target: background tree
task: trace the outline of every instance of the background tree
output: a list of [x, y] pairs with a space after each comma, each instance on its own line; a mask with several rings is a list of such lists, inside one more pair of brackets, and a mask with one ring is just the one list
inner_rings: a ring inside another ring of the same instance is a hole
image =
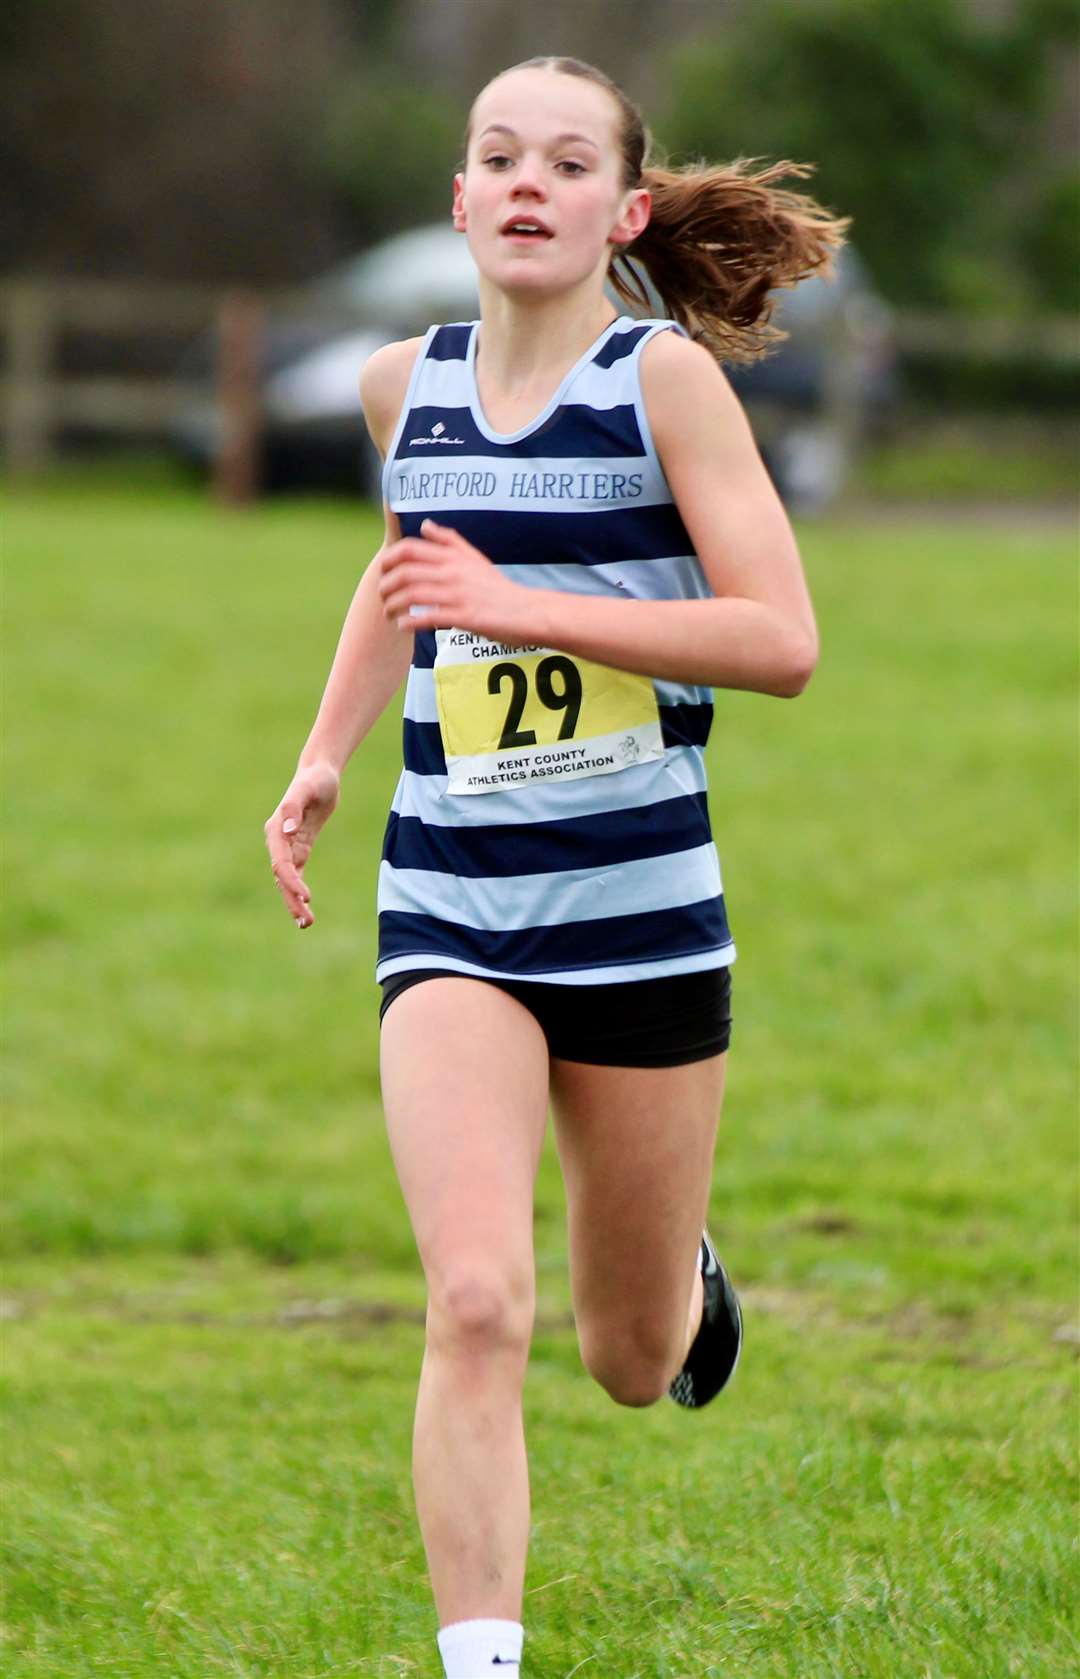
[[987, 21], [987, 0], [669, 0], [547, 0], [540, 11], [511, 0], [173, 0], [153, 7], [136, 0], [8, 0], [0, 10], [0, 248], [7, 271], [288, 283], [314, 275], [386, 234], [446, 213], [467, 103], [491, 73], [537, 52], [566, 52], [600, 63], [640, 101], [662, 142], [679, 153], [802, 157], [819, 165], [809, 189], [855, 220], [854, 238], [883, 290], [899, 301], [1015, 310], [1080, 303], [1080, 180], [1075, 161], [1075, 88], [1080, 0], [997, 0]]
[[412, 81], [385, 66], [381, 72], [370, 70], [354, 74], [333, 88], [309, 146], [309, 166], [332, 188], [343, 215], [355, 231], [356, 246], [364, 246], [401, 229], [450, 215], [452, 174], [459, 155], [463, 125], [461, 102]]
[[287, 280], [306, 276], [337, 254], [333, 196], [304, 143], [354, 46], [330, 0], [175, 0], [157, 7], [126, 0], [6, 0], [0, 30], [0, 243], [7, 267], [54, 275], [137, 275], [162, 279]]
[[770, 0], [738, 14], [728, 31], [681, 44], [671, 56], [667, 107], [656, 127], [671, 152], [720, 158], [746, 154], [813, 161], [819, 166], [811, 191], [854, 221], [852, 238], [884, 293], [899, 303], [998, 310], [1065, 301], [1071, 292], [1066, 270], [1076, 238], [1061, 234], [1057, 221], [1071, 190], [1066, 180], [1046, 181], [1047, 158], [1041, 132], [1051, 95], [1051, 52], [1071, 34], [1074, 0], [1034, 0], [994, 26], [952, 0], [815, 0]]

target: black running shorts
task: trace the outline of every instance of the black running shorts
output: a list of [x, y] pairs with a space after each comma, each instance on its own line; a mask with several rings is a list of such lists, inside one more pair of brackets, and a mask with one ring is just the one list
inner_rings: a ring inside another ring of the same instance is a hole
[[730, 966], [640, 981], [582, 985], [488, 979], [434, 967], [400, 972], [382, 982], [381, 1021], [394, 998], [413, 985], [434, 978], [478, 978], [507, 992], [531, 1011], [543, 1029], [551, 1057], [586, 1063], [635, 1067], [663, 1067], [698, 1061], [726, 1051], [730, 1041]]

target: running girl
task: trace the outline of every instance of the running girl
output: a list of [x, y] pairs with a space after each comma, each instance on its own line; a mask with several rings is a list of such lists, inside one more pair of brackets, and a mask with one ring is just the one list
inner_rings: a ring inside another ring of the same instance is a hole
[[[705, 1405], [730, 1379], [742, 1344], [739, 1304], [704, 1230], [726, 1059], [732, 943], [706, 804], [703, 758], [714, 686], [797, 696], [817, 661], [816, 627], [793, 534], [718, 360], [752, 356], [773, 340], [767, 293], [828, 265], [847, 225], [772, 181], [806, 167], [644, 169], [647, 138], [638, 112], [604, 74], [573, 59], [540, 58], [497, 75], [473, 104], [452, 212], [480, 271], [480, 319], [380, 349], [362, 371], [366, 423], [384, 455], [386, 537], [351, 603], [316, 722], [266, 834], [277, 886], [299, 927], [314, 922], [303, 866], [337, 799], [342, 768], [404, 680], [404, 768], [387, 827], [379, 890], [382, 1086], [389, 1138], [428, 1285], [427, 1335], [415, 1417], [413, 1476], [447, 1679], [519, 1673], [530, 1494], [520, 1401], [533, 1321], [532, 1194], [550, 1099], [566, 1190], [573, 1303], [584, 1366], [618, 1403]], [[609, 274], [626, 302], [649, 305], [621, 260], [632, 249], [674, 318], [619, 316], [604, 291]]]

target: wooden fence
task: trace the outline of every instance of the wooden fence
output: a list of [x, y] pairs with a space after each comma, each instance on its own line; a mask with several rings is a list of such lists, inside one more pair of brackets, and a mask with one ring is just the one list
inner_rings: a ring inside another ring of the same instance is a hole
[[[68, 334], [83, 333], [102, 341], [157, 335], [172, 344], [178, 362], [182, 342], [216, 332], [215, 394], [221, 413], [221, 440], [215, 464], [215, 488], [224, 501], [243, 501], [256, 493], [262, 416], [259, 399], [260, 344], [266, 315], [271, 308], [287, 313], [302, 307], [306, 319], [312, 317], [312, 304], [296, 294], [153, 285], [22, 280], [0, 284], [0, 342], [3, 346], [3, 372], [0, 376], [0, 417], [5, 465], [12, 475], [34, 475], [50, 465], [63, 427], [158, 440], [184, 405], [207, 401], [207, 384], [170, 375], [74, 373], [64, 368], [63, 344]], [[357, 324], [338, 310], [323, 317], [331, 328]]]

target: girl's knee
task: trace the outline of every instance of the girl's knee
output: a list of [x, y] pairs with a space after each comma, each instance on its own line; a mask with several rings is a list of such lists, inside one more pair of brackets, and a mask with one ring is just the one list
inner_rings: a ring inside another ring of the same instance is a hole
[[673, 1365], [676, 1356], [669, 1337], [630, 1333], [605, 1337], [581, 1335], [581, 1358], [587, 1371], [617, 1404], [640, 1409], [652, 1405], [665, 1395], [675, 1372]]
[[463, 1263], [430, 1281], [427, 1321], [427, 1343], [435, 1349], [480, 1355], [514, 1352], [526, 1358], [531, 1338], [534, 1313], [534, 1291], [531, 1279], [517, 1277], [482, 1263]]
[[653, 1365], [642, 1364], [633, 1366], [614, 1367], [589, 1371], [617, 1404], [633, 1408], [644, 1408], [655, 1404], [668, 1390], [672, 1376], [664, 1368]]

